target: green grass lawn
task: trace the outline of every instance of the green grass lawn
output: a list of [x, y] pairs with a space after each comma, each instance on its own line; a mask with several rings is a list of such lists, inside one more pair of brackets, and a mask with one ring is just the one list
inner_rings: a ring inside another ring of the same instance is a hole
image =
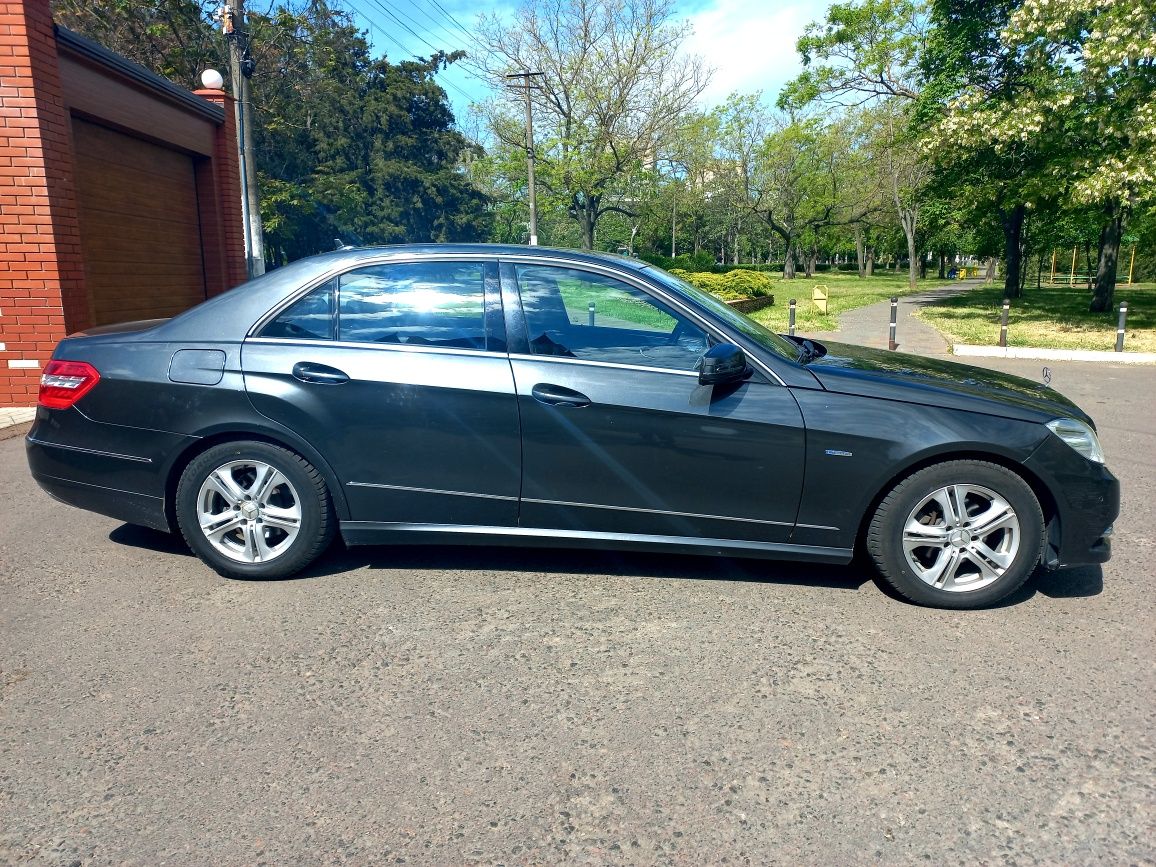
[[[1023, 299], [1013, 299], [1009, 315], [1008, 346], [1072, 349], [1112, 350], [1115, 345], [1119, 302], [1127, 301], [1129, 309], [1124, 347], [1126, 351], [1156, 351], [1156, 283], [1117, 285], [1113, 312], [1094, 315], [1087, 310], [1091, 295], [1084, 287], [1026, 287]], [[1000, 314], [1003, 298], [1001, 285], [979, 287], [962, 295], [942, 299], [917, 311], [916, 315], [943, 333], [951, 342], [975, 345], [994, 345], [998, 343]]]
[[[800, 278], [777, 281], [773, 290], [775, 301], [773, 306], [750, 314], [752, 318], [778, 333], [786, 333], [788, 326], [788, 303], [791, 298], [797, 299], [796, 328], [801, 332], [832, 331], [838, 329], [838, 317], [842, 313], [896, 296], [910, 294], [906, 271], [899, 271], [859, 279], [856, 274], [836, 273], [817, 274], [812, 278]], [[811, 300], [813, 288], [826, 286], [828, 293], [828, 313], [821, 314]], [[933, 279], [920, 280], [917, 292], [948, 284], [952, 281]]]

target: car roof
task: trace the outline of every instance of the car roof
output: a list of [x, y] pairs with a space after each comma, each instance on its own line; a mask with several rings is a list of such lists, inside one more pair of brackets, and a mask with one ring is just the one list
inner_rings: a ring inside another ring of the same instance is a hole
[[615, 253], [596, 251], [586, 251], [564, 248], [507, 244], [459, 243], [429, 243], [423, 244], [389, 245], [345, 247], [331, 253], [319, 254], [324, 257], [335, 256], [347, 257], [355, 261], [365, 258], [373, 258], [389, 253], [435, 255], [479, 254], [550, 258], [562, 257], [593, 263], [609, 263], [641, 270], [649, 265], [646, 261]]

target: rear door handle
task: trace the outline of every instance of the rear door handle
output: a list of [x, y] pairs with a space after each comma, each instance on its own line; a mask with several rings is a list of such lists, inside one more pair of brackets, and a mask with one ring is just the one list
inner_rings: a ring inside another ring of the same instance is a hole
[[562, 407], [583, 407], [591, 404], [591, 400], [585, 395], [577, 391], [553, 384], [539, 383], [533, 387], [531, 393], [534, 399], [543, 404]]
[[349, 381], [349, 376], [341, 370], [326, 365], [309, 362], [299, 362], [292, 368], [292, 373], [295, 378], [303, 382], [322, 384], [341, 384]]

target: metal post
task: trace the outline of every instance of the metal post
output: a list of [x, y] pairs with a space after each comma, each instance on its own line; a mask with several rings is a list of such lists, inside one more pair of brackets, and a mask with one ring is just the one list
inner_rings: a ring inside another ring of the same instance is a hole
[[233, 0], [232, 5], [222, 7], [222, 25], [228, 42], [230, 65], [230, 80], [234, 95], [238, 143], [240, 175], [242, 190], [242, 216], [245, 239], [248, 277], [252, 278], [265, 273], [263, 233], [251, 123], [252, 109], [250, 98], [249, 78], [254, 70], [254, 63], [249, 50], [249, 34], [245, 20], [244, 0]]
[[594, 326], [595, 324], [596, 303], [592, 301], [588, 303], [588, 322], [589, 326]]
[[1007, 333], [1010, 304], [1010, 299], [1004, 299], [1002, 307], [1000, 327], [999, 347], [1007, 347]]
[[526, 72], [506, 75], [507, 79], [518, 78], [522, 79], [522, 84], [518, 87], [524, 87], [526, 123], [526, 141], [529, 207], [529, 245], [534, 246], [538, 245], [536, 199], [535, 168], [535, 157], [533, 137], [531, 92], [531, 77], [542, 76], [542, 72]]
[[789, 335], [794, 337], [796, 329], [796, 311], [797, 299], [789, 299]]
[[1117, 331], [1115, 349], [1116, 352], [1123, 352], [1123, 348], [1125, 335], [1127, 308], [1127, 302], [1121, 302], [1119, 309], [1119, 314]]
[[894, 296], [891, 299], [891, 305], [889, 333], [888, 349], [893, 351], [898, 348], [898, 344], [896, 340], [897, 316], [898, 298]]

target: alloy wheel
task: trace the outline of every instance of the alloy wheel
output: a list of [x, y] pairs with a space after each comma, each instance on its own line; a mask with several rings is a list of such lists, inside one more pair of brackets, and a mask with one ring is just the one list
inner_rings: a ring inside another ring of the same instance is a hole
[[979, 485], [955, 484], [939, 488], [922, 499], [909, 514], [903, 527], [902, 546], [907, 564], [925, 584], [947, 592], [971, 592], [986, 587], [1002, 577], [1015, 560], [1020, 547], [1021, 533], [1020, 521], [1009, 502], [991, 489]]
[[294, 487], [283, 473], [269, 464], [255, 460], [239, 460], [223, 464], [207, 474], [199, 489], [197, 497], [197, 519], [202, 533], [215, 549], [232, 560], [243, 563], [265, 563], [278, 557], [290, 547], [300, 532], [302, 517], [301, 501]]

